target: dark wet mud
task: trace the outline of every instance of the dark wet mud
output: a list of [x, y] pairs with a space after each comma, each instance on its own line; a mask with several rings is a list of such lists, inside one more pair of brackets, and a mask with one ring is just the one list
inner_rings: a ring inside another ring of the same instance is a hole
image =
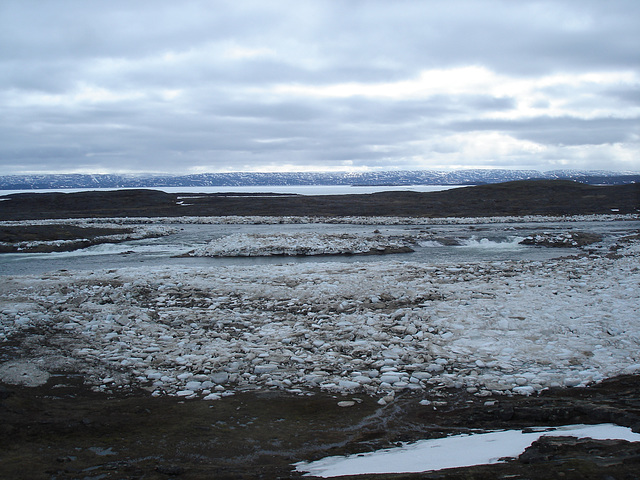
[[[640, 431], [640, 376], [619, 377], [588, 388], [550, 390], [537, 397], [479, 397], [455, 390], [436, 390], [416, 396], [410, 393], [397, 396], [395, 401], [383, 407], [368, 397], [331, 395], [319, 392], [297, 395], [274, 391], [243, 392], [211, 402], [170, 397], [153, 398], [145, 391], [109, 395], [93, 392], [83, 384], [80, 376], [53, 375], [47, 384], [39, 387], [0, 386], [0, 479], [176, 479], [299, 478], [291, 464], [329, 456], [371, 451], [405, 442], [483, 430], [506, 429], [586, 423], [616, 423]], [[519, 458], [500, 464], [413, 474], [360, 476], [356, 478], [429, 478], [460, 479], [517, 478], [567, 478], [630, 479], [640, 476], [640, 443], [550, 437], [539, 440]], [[431, 405], [420, 405], [421, 398], [431, 400]], [[348, 407], [339, 406], [340, 401], [354, 402]]]

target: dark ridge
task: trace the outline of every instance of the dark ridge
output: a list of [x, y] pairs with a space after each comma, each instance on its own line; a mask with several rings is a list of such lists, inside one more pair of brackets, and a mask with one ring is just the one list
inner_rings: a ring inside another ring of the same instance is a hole
[[218, 216], [241, 215], [273, 216], [375, 216], [460, 217], [528, 215], [565, 215], [618, 213], [627, 214], [640, 212], [640, 185], [593, 186], [565, 180], [526, 180], [459, 188], [437, 192], [422, 193], [414, 192], [386, 192], [367, 194], [303, 196], [299, 195], [274, 195], [167, 193], [151, 190], [92, 191], [76, 193], [20, 193], [0, 197], [0, 220], [19, 220], [52, 218], [174, 216]]
[[0, 197], [0, 220], [7, 220], [57, 218], [110, 217], [131, 216], [136, 217], [145, 216], [150, 212], [166, 211], [168, 216], [170, 211], [176, 208], [176, 195], [153, 190], [133, 189], [131, 190], [103, 191], [92, 191], [73, 193], [19, 193]]

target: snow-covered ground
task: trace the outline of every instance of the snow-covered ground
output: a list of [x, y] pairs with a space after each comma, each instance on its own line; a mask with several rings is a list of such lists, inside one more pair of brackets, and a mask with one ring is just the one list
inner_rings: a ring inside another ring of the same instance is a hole
[[428, 395], [436, 387], [458, 387], [476, 395], [513, 394], [529, 395], [550, 386], [578, 386], [619, 374], [640, 372], [640, 330], [638, 296], [640, 289], [640, 247], [637, 240], [618, 250], [616, 255], [599, 254], [549, 261], [495, 261], [445, 265], [392, 261], [381, 263], [316, 263], [242, 266], [113, 268], [94, 271], [64, 271], [35, 276], [4, 276], [0, 289], [0, 341], [22, 342], [27, 353], [6, 363], [1, 373], [21, 382], [20, 372], [29, 369], [31, 378], [46, 378], [46, 373], [81, 371], [96, 390], [109, 391], [140, 385], [154, 394], [216, 399], [242, 389], [271, 388], [304, 393], [316, 388], [334, 392], [353, 392], [375, 396], [382, 405], [392, 401], [397, 392], [408, 389]]
[[493, 432], [470, 435], [458, 435], [440, 439], [425, 440], [403, 446], [370, 453], [353, 455], [346, 457], [329, 457], [313, 462], [303, 462], [296, 464], [296, 469], [314, 476], [327, 478], [346, 475], [420, 472], [485, 464], [499, 463], [503, 458], [514, 458], [520, 455], [528, 446], [543, 436], [569, 436], [579, 438], [589, 438], [602, 440], [617, 439], [640, 443], [640, 434], [632, 432], [630, 428], [607, 424], [601, 425], [572, 425], [554, 428], [540, 427], [526, 431], [514, 430]]

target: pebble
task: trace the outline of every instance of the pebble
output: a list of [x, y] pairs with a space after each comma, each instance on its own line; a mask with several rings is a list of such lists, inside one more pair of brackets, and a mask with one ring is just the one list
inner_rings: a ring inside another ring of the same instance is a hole
[[400, 381], [401, 376], [399, 374], [395, 375], [391, 375], [387, 373], [385, 374], [384, 374], [379, 377], [380, 381], [380, 382], [384, 382], [389, 384], [393, 384]]
[[278, 366], [277, 365], [269, 364], [266, 364], [262, 365], [257, 365], [254, 369], [254, 373], [257, 375], [267, 374], [277, 370]]
[[353, 381], [358, 383], [359, 384], [363, 384], [367, 385], [372, 383], [373, 381], [370, 377], [363, 375], [359, 375], [355, 377], [354, 376]]
[[565, 378], [563, 384], [564, 382], [564, 386], [569, 387], [575, 387], [581, 384], [582, 382], [583, 381], [579, 378]]
[[214, 374], [210, 376], [210, 378], [213, 383], [220, 384], [226, 384], [229, 380], [229, 374], [225, 372], [219, 372]]
[[342, 390], [353, 390], [358, 388], [362, 385], [361, 384], [355, 381], [345, 380], [340, 380], [338, 383], [338, 387]]
[[535, 393], [535, 389], [531, 386], [517, 386], [512, 389], [514, 393], [521, 395], [528, 396], [529, 396]]
[[202, 382], [196, 381], [188, 381], [185, 386], [187, 391], [197, 391], [202, 389]]

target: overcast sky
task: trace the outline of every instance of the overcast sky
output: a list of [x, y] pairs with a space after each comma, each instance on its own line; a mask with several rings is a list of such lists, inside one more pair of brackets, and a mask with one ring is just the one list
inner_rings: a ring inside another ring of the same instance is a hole
[[0, 174], [47, 172], [104, 173], [164, 172], [181, 174], [228, 171], [338, 171], [482, 168], [640, 170], [640, 0], [499, 1], [471, 0], [235, 0], [231, 1], [149, 0], [0, 0]]

